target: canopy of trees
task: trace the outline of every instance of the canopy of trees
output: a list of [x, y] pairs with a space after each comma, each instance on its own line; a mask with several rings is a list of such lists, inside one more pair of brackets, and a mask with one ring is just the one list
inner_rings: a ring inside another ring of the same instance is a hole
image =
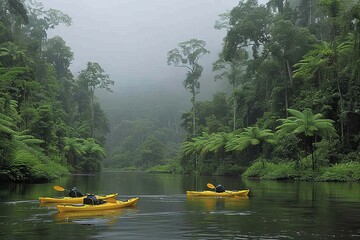
[[195, 103], [200, 112], [196, 119], [197, 129], [195, 137], [190, 137], [192, 123], [188, 113], [182, 114], [183, 125], [189, 134], [182, 146], [182, 158], [181, 163], [184, 171], [211, 174], [238, 174], [254, 163], [262, 162], [262, 170], [251, 169], [244, 175], [260, 177], [265, 169], [265, 161], [281, 165], [294, 163], [295, 173], [279, 174], [280, 178], [293, 178], [314, 179], [338, 164], [351, 164], [340, 174], [347, 177], [335, 180], [354, 179], [359, 180], [360, 152], [360, 108], [359, 39], [360, 1], [320, 0], [309, 1], [303, 0], [268, 1], [264, 6], [255, 0], [242, 0], [231, 11], [220, 15], [220, 20], [216, 22], [215, 28], [227, 30], [219, 60], [213, 64], [213, 70], [217, 72], [216, 79], [227, 79], [233, 88], [230, 98], [223, 98], [221, 105], [222, 114], [218, 113], [219, 93], [215, 94], [212, 101], [199, 101]]
[[[360, 180], [360, 0], [270, 0], [265, 4], [259, 4], [257, 0], [241, 0], [229, 12], [221, 14], [214, 28], [226, 30], [218, 60], [212, 65], [216, 80], [222, 80], [230, 84], [231, 92], [215, 92], [212, 99], [199, 101], [197, 97], [204, 68], [199, 62], [200, 58], [210, 53], [205, 47], [207, 42], [195, 38], [179, 43], [177, 47], [167, 53], [167, 64], [186, 69], [183, 87], [191, 94], [191, 107], [181, 114], [175, 96], [156, 95], [160, 99], [142, 99], [137, 95], [129, 102], [119, 102], [120, 113], [109, 112], [113, 125], [108, 124], [108, 119], [94, 92], [99, 89], [111, 92], [111, 87], [114, 83], [98, 63], [89, 61], [76, 78], [69, 69], [74, 54], [59, 35], [48, 39], [46, 31], [61, 24], [70, 25], [72, 21], [70, 17], [58, 10], [45, 10], [41, 4], [33, 0], [26, 4], [21, 0], [0, 0], [0, 178], [15, 181], [27, 180], [44, 181], [58, 177], [71, 171], [99, 171], [103, 164], [108, 167], [147, 169], [162, 165], [167, 165], [166, 171], [175, 172], [224, 175], [230, 174], [277, 179]], [[105, 141], [111, 128], [112, 131], [105, 149]]]
[[[109, 91], [109, 84], [113, 84], [98, 63], [89, 63], [86, 69], [82, 71], [78, 79], [74, 78], [69, 69], [74, 54], [62, 38], [58, 36], [48, 39], [45, 31], [61, 24], [71, 25], [71, 18], [58, 10], [44, 10], [43, 5], [34, 1], [26, 2], [19, 0], [1, 0], [0, 5], [0, 115], [0, 178], [5, 180], [22, 181], [45, 181], [53, 179], [72, 171], [99, 171], [101, 167], [101, 161], [105, 156], [104, 145], [105, 136], [108, 131], [107, 119], [94, 95], [95, 88], [105, 88]], [[94, 67], [98, 72], [88, 74]]]

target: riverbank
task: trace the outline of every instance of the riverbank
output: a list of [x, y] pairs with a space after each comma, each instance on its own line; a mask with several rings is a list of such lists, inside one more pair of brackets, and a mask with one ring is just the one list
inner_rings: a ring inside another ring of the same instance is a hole
[[[239, 175], [243, 178], [253, 178], [265, 180], [296, 180], [303, 181], [326, 182], [351, 182], [355, 181], [360, 182], [360, 163], [358, 162], [339, 163], [332, 166], [317, 167], [313, 172], [311, 161], [304, 158], [302, 161], [297, 163], [293, 162], [287, 163], [274, 163], [270, 162], [256, 161], [243, 172], [239, 173], [231, 172], [235, 175]], [[159, 166], [155, 166], [146, 170], [146, 172], [155, 173], [175, 173], [182, 174], [181, 170], [177, 167], [173, 165], [163, 165]], [[197, 174], [200, 175], [214, 175], [219, 176], [228, 175], [230, 174]], [[133, 168], [129, 169], [128, 167], [127, 171], [139, 171]]]
[[290, 163], [276, 163], [262, 162], [258, 161], [251, 165], [242, 175], [243, 178], [255, 178], [269, 180], [295, 180], [308, 181], [331, 182], [341, 182], [360, 181], [360, 163], [358, 162], [339, 163], [332, 166], [322, 167], [317, 168], [313, 172], [311, 164], [304, 161], [297, 163], [292, 162]]

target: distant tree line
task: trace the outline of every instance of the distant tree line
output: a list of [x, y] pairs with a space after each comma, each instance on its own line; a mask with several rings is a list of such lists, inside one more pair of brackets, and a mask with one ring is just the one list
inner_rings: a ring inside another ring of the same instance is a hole
[[53, 9], [45, 10], [41, 3], [34, 1], [10, 0], [0, 0], [0, 169], [0, 178], [4, 180], [19, 181], [46, 181], [74, 171], [99, 171], [101, 167], [101, 161], [105, 156], [104, 144], [106, 135], [109, 131], [107, 118], [95, 96], [95, 90], [100, 88], [109, 91], [113, 82], [98, 63], [89, 62], [76, 79], [69, 69], [74, 54], [62, 38], [58, 36], [47, 38], [47, 30], [52, 29], [61, 24], [70, 25], [72, 20], [68, 15]]
[[108, 154], [107, 158], [104, 162], [104, 167], [119, 168], [125, 170], [149, 170], [156, 171], [177, 172], [181, 171], [178, 162], [178, 150], [183, 139], [184, 131], [179, 124], [180, 120], [180, 110], [188, 108], [185, 99], [165, 91], [160, 91], [155, 94], [155, 90], [149, 90], [151, 94], [144, 96], [135, 95], [132, 97], [118, 96], [116, 103], [112, 102], [107, 104], [111, 126], [111, 131], [107, 140], [107, 150]]
[[196, 39], [181, 43], [178, 48], [168, 52], [168, 63], [178, 67], [185, 67], [187, 71], [183, 86], [192, 93], [192, 109], [182, 115], [182, 125], [188, 134], [182, 145], [180, 162], [183, 172], [205, 174], [242, 174], [247, 177], [255, 177], [271, 179], [295, 179], [335, 181], [360, 180], [360, 29], [360, 1], [356, 0], [296, 0], [271, 0], [265, 5], [259, 4], [257, 0], [242, 0], [230, 11], [220, 15], [220, 19], [215, 23], [215, 28], [227, 30], [219, 58], [213, 65], [213, 69], [217, 74], [215, 80], [227, 80], [231, 86], [231, 95], [216, 93], [210, 101], [196, 101], [195, 95], [200, 91], [199, 81], [202, 71], [197, 61], [206, 51], [204, 42]]

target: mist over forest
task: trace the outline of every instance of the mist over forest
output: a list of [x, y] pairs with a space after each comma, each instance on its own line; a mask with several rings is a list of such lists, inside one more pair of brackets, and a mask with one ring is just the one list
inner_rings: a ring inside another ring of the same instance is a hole
[[[106, 26], [92, 18], [91, 22], [96, 29], [103, 29], [95, 36], [91, 35], [90, 40], [82, 34], [89, 34], [86, 30], [89, 23], [84, 20], [84, 15], [76, 10], [77, 6], [84, 8], [80, 0], [76, 5], [70, 4], [49, 2], [45, 1], [44, 5], [62, 10], [72, 16], [74, 23], [69, 27], [60, 26], [56, 29], [49, 31], [49, 35], [62, 35], [69, 45], [73, 46], [75, 58], [70, 67], [75, 75], [82, 68], [81, 63], [93, 58], [100, 63], [115, 83], [111, 93], [99, 91], [96, 94], [109, 119], [110, 132], [108, 137], [107, 148], [110, 152], [117, 148], [116, 137], [119, 133], [115, 130], [122, 121], [149, 118], [158, 118], [157, 127], [165, 127], [176, 124], [176, 128], [181, 129], [180, 122], [181, 115], [191, 107], [190, 95], [184, 88], [182, 82], [186, 72], [184, 69], [177, 69], [167, 65], [167, 52], [177, 46], [178, 42], [185, 41], [189, 38], [203, 38], [206, 42], [206, 47], [212, 52], [201, 60], [204, 70], [200, 83], [199, 99], [211, 99], [213, 94], [219, 91], [230, 92], [229, 84], [225, 81], [214, 81], [215, 74], [212, 70], [212, 63], [217, 59], [222, 47], [222, 39], [225, 35], [225, 30], [214, 29], [215, 22], [219, 19], [218, 15], [227, 11], [234, 5], [234, 1], [171, 1], [154, 1], [150, 3], [146, 1], [122, 3], [117, 4], [113, 1], [108, 2], [108, 5], [100, 7], [108, 14], [108, 22]], [[85, 9], [91, 13], [98, 14], [97, 7], [100, 3], [93, 3], [96, 4]], [[114, 4], [121, 8], [117, 14], [112, 14]], [[176, 138], [180, 141], [185, 137], [181, 135]], [[99, 42], [101, 43], [101, 51], [97, 51]], [[131, 35], [124, 35], [124, 31], [129, 31]], [[128, 26], [122, 21], [131, 22]], [[135, 15], [139, 18], [133, 22]], [[86, 45], [79, 42], [86, 41]], [[95, 50], [89, 52], [87, 48]]]
[[199, 0], [109, 1], [0, 0], [0, 97], [1, 133], [0, 178], [12, 181], [47, 181], [72, 172], [96, 172], [105, 167], [131, 171], [145, 170], [153, 172], [184, 173], [215, 175], [236, 175], [268, 179], [292, 179], [326, 181], [359, 180], [360, 166], [360, 124], [359, 44], [360, 0], [318, 0], [239, 0]]

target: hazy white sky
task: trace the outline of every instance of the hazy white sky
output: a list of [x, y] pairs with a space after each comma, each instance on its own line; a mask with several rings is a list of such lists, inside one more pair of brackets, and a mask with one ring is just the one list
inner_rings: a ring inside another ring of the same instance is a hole
[[212, 76], [211, 63], [216, 59], [221, 48], [222, 40], [227, 32], [217, 30], [213, 27], [216, 20], [219, 19], [218, 15], [231, 9], [238, 4], [238, 0], [106, 0], [102, 1], [88, 0], [41, 0], [46, 9], [51, 8], [58, 9], [72, 17], [73, 23], [70, 27], [60, 26], [49, 32], [49, 37], [56, 35], [61, 36], [71, 48], [74, 53], [74, 59], [71, 69], [76, 76], [80, 69], [84, 69], [88, 61], [98, 62], [115, 82], [118, 88], [141, 85], [148, 83], [155, 84], [163, 84], [175, 87], [182, 87], [182, 81], [185, 77], [185, 69], [175, 68], [167, 65], [167, 52], [176, 47], [178, 43], [195, 38], [206, 41], [207, 49], [211, 51], [211, 55], [203, 57], [201, 62], [204, 67], [204, 73], [200, 81], [212, 82]]

